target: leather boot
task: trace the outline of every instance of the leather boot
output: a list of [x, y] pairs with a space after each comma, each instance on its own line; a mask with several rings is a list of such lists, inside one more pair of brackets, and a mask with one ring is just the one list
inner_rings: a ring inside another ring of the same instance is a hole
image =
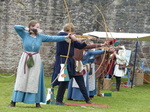
[[85, 102], [88, 104], [92, 104], [92, 102], [90, 101]]
[[42, 108], [41, 107], [40, 103], [36, 103], [36, 107], [38, 108]]
[[16, 102], [11, 101], [11, 104], [10, 102], [9, 107], [15, 107], [16, 106]]
[[122, 77], [116, 77], [116, 88], [112, 91], [120, 91], [121, 78]]
[[117, 87], [117, 91], [121, 91], [120, 90], [121, 78], [119, 78], [117, 82], [116, 89]]
[[114, 91], [118, 91], [118, 89], [116, 87], [113, 91], [116, 92]]

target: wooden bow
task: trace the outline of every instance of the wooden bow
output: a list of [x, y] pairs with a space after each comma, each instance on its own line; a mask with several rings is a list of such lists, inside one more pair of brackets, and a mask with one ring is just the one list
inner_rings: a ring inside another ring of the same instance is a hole
[[[71, 39], [69, 39], [69, 40], [68, 44], [69, 42], [68, 49], [68, 50], [66, 58], [64, 65], [65, 65], [66, 65], [68, 60], [70, 51], [71, 43]], [[68, 23], [71, 24], [70, 21], [70, 15], [67, 4], [66, 0], [64, 0], [64, 5], [65, 3], [66, 10], [68, 17]], [[57, 76], [51, 84], [53, 84], [58, 78], [60, 74], [57, 75]], [[65, 66], [64, 66], [60, 72], [61, 73], [65, 68]], [[71, 32], [71, 28], [70, 26], [69, 32]]]

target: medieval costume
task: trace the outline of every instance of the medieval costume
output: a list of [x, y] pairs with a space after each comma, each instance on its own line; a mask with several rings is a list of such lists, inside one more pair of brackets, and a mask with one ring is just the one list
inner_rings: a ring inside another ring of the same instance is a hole
[[[22, 40], [23, 48], [24, 52], [23, 52], [18, 66], [15, 85], [14, 90], [12, 97], [12, 102], [22, 102], [28, 104], [40, 103], [41, 102], [45, 103], [45, 94], [44, 77], [44, 71], [42, 61], [39, 52], [42, 42], [56, 42], [65, 41], [65, 37], [63, 36], [50, 36], [42, 34], [37, 34], [36, 37], [33, 37], [26, 31], [24, 26], [19, 25], [15, 25], [14, 28]], [[27, 66], [28, 60], [31, 56], [32, 57], [34, 64], [31, 68]]]
[[119, 46], [119, 48], [122, 48], [119, 50], [118, 51], [115, 55], [116, 57], [116, 61], [114, 71], [114, 73], [113, 73], [116, 78], [116, 89], [113, 91], [119, 91], [120, 90], [121, 78], [122, 77], [124, 76], [125, 72], [125, 70], [124, 69], [120, 69], [119, 66], [122, 65], [126, 64], [126, 50], [124, 46], [120, 46], [120, 43], [121, 42], [117, 41], [113, 44], [116, 46]]
[[[103, 80], [105, 76], [107, 71], [106, 66], [107, 68], [105, 61], [106, 63], [106, 55], [105, 58], [103, 53], [102, 55], [96, 55], [94, 62], [96, 67], [97, 72], [96, 73], [96, 87], [97, 93], [96, 91], [97, 96], [101, 96], [101, 92], [100, 91], [103, 87]], [[103, 57], [104, 58], [104, 62], [103, 59]]]
[[[83, 73], [84, 81], [84, 82], [86, 86], [86, 90], [88, 91], [88, 95], [89, 97], [95, 95], [95, 75], [96, 74], [92, 75], [95, 71], [95, 66], [96, 65], [92, 64], [94, 60], [95, 56], [96, 55], [105, 53], [104, 52], [103, 50], [99, 50], [91, 51], [93, 50], [90, 50], [86, 51], [82, 57], [79, 58], [82, 59], [83, 68], [84, 74]], [[67, 98], [69, 98], [79, 100], [84, 100], [84, 98], [79, 88], [76, 84], [75, 80], [71, 80], [71, 83], [70, 81], [68, 91]], [[83, 53], [83, 51], [79, 51], [82, 53]], [[92, 76], [89, 76], [89, 72], [90, 74]], [[78, 74], [77, 72], [76, 74]]]
[[[54, 70], [53, 74], [52, 79], [53, 84], [52, 85], [53, 87], [57, 85], [59, 85], [58, 91], [57, 92], [56, 101], [56, 105], [64, 105], [63, 100], [64, 94], [69, 82], [70, 81], [58, 82], [58, 80], [55, 80], [60, 72], [61, 67], [60, 65], [61, 63], [65, 63], [66, 58], [68, 50], [68, 46], [69, 44], [65, 41], [62, 42], [58, 42], [57, 44], [56, 55], [56, 62], [55, 60]], [[70, 48], [69, 57], [67, 63], [67, 69], [69, 74], [70, 80], [73, 76], [77, 82], [78, 86], [79, 84], [80, 89], [84, 95], [85, 97], [85, 101], [88, 102], [89, 102], [90, 99], [88, 97], [84, 83], [83, 77], [79, 76], [74, 76], [76, 75], [75, 70], [75, 62], [73, 58], [74, 54], [74, 48], [81, 49], [83, 49], [87, 44], [85, 42], [81, 43], [77, 41], [72, 41], [71, 44]], [[57, 34], [60, 36], [65, 36], [69, 34], [65, 32], [61, 32]]]
[[83, 59], [83, 64], [87, 63], [86, 62], [90, 64], [89, 79], [89, 94], [91, 98], [95, 97], [93, 96], [96, 95], [96, 77], [95, 70], [96, 70], [94, 62], [96, 55], [104, 54], [104, 50], [96, 50], [94, 51], [90, 50], [86, 52]]
[[[87, 66], [82, 64], [83, 53], [85, 49], [91, 49], [96, 47], [100, 47], [102, 45], [98, 44], [88, 44], [87, 46], [80, 50], [81, 49], [76, 49], [76, 47], [74, 51], [74, 55], [73, 59], [74, 58], [76, 62], [76, 76], [79, 76], [84, 78], [84, 81], [86, 89], [88, 96], [89, 98], [89, 90], [88, 86], [89, 88], [88, 83], [89, 85], [88, 80], [88, 72], [86, 68]], [[69, 83], [68, 90], [67, 99], [83, 100], [86, 100], [84, 94], [82, 94], [82, 93], [79, 88], [79, 87], [76, 82], [74, 78], [73, 77]]]

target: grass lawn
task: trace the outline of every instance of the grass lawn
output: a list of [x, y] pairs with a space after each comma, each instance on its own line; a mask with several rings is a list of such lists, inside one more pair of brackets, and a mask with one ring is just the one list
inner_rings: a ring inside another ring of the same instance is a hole
[[[9, 107], [8, 106], [10, 102], [13, 89], [15, 80], [15, 76], [8, 78], [0, 77], [0, 112], [150, 112], [150, 84], [145, 84], [141, 86], [136, 86], [132, 88], [128, 87], [121, 87], [121, 91], [119, 92], [113, 92], [110, 90], [102, 90], [102, 93], [108, 93], [106, 92], [112, 93], [112, 96], [110, 97], [99, 97], [95, 96], [95, 98], [91, 101], [95, 104], [106, 104], [110, 106], [108, 107], [102, 107], [76, 106], [66, 106], [46, 105], [42, 105], [41, 104], [42, 108], [35, 108], [35, 105], [21, 103], [17, 103], [16, 107], [11, 108]], [[48, 88], [50, 84], [50, 77], [45, 77], [45, 82], [46, 88]], [[84, 101], [71, 101], [65, 100], [64, 102], [80, 103], [84, 103]], [[55, 89], [55, 95], [56, 97], [57, 86]], [[114, 88], [114, 86], [111, 87]], [[65, 96], [64, 100], [66, 98]], [[7, 76], [9, 75], [4, 75]]]

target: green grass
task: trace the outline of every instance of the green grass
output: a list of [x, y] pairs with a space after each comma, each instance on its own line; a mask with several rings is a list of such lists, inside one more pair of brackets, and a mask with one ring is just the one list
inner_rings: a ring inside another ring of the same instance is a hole
[[[121, 91], [119, 92], [112, 92], [109, 90], [102, 90], [103, 93], [111, 92], [113, 96], [109, 97], [99, 97], [95, 96], [95, 98], [91, 101], [95, 104], [106, 104], [110, 106], [108, 107], [94, 107], [76, 106], [65, 106], [47, 105], [42, 105], [42, 108], [35, 108], [35, 105], [21, 103], [17, 103], [16, 107], [12, 108], [8, 107], [8, 106], [10, 102], [13, 89], [14, 85], [15, 77], [14, 75], [13, 77], [9, 78], [0, 77], [0, 112], [150, 112], [150, 84], [145, 84], [141, 86], [136, 86], [132, 88], [126, 87], [121, 87]], [[45, 77], [45, 83], [47, 89], [49, 86], [50, 77]], [[65, 102], [72, 102], [85, 103], [82, 101], [69, 101], [65, 100]], [[57, 87], [56, 89], [55, 87], [55, 97], [56, 95]], [[114, 86], [111, 87], [114, 88]]]

